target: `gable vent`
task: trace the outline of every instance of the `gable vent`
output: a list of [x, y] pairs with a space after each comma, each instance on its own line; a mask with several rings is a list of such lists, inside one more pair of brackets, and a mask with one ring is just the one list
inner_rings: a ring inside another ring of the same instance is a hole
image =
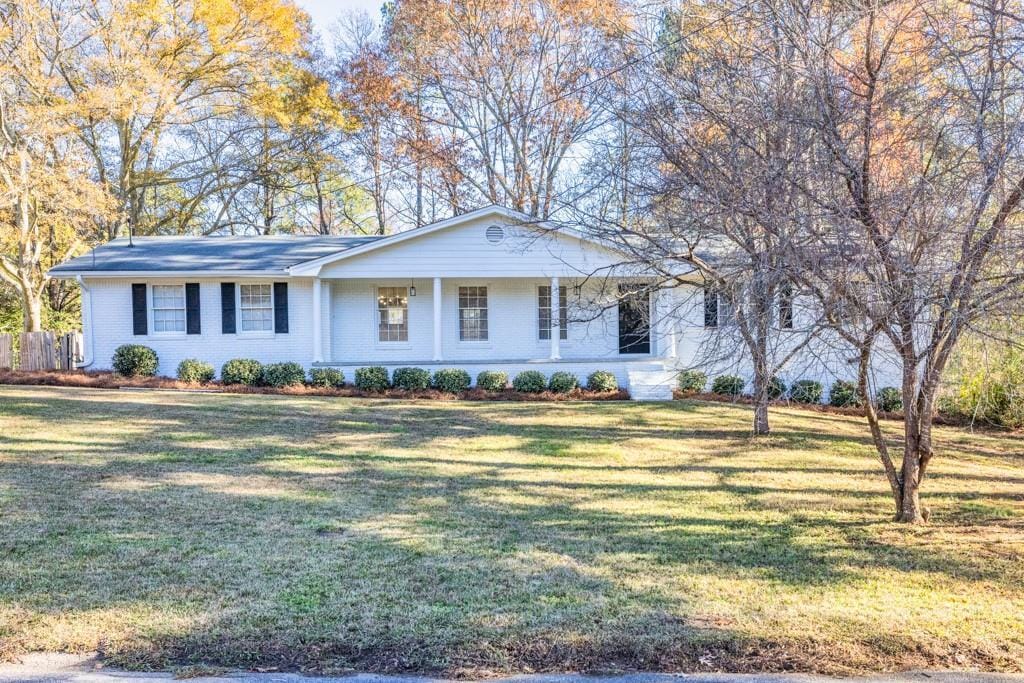
[[486, 230], [486, 237], [487, 241], [493, 244], [497, 244], [503, 241], [505, 234], [503, 228], [497, 225], [491, 225]]

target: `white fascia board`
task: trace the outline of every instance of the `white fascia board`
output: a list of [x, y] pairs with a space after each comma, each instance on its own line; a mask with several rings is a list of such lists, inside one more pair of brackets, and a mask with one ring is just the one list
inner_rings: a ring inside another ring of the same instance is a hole
[[224, 279], [235, 278], [270, 278], [293, 277], [287, 270], [261, 271], [217, 270], [189, 271], [105, 271], [87, 270], [70, 272], [48, 273], [47, 278], [63, 280], [72, 280], [79, 277], [91, 279], [118, 278], [131, 278], [148, 279], [171, 278], [179, 279], [184, 278]]

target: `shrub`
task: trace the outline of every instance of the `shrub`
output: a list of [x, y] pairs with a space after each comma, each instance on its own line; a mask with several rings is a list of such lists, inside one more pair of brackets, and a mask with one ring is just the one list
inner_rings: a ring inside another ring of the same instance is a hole
[[823, 392], [823, 387], [821, 383], [814, 380], [802, 379], [793, 383], [790, 389], [790, 397], [794, 402], [809, 404], [816, 404], [821, 403]]
[[617, 380], [614, 374], [608, 371], [602, 370], [597, 370], [589, 375], [587, 379], [587, 388], [592, 391], [606, 392], [618, 390]]
[[691, 393], [698, 393], [704, 391], [708, 380], [707, 374], [700, 370], [685, 370], [678, 375], [678, 387], [681, 391]]
[[903, 407], [901, 390], [895, 387], [882, 387], [877, 393], [877, 403], [879, 410], [887, 412], [896, 412], [901, 411]]
[[354, 384], [358, 389], [370, 391], [382, 391], [388, 389], [390, 385], [386, 368], [379, 366], [367, 366], [369, 367], [358, 368], [355, 372]]
[[856, 385], [852, 382], [844, 380], [836, 380], [830, 388], [829, 397], [829, 404], [835, 407], [856, 407], [861, 405], [861, 398]]
[[534, 370], [527, 370], [517, 374], [513, 380], [513, 388], [517, 391], [527, 393], [539, 393], [545, 390], [547, 384], [545, 376], [541, 372]]
[[508, 385], [508, 377], [507, 373], [500, 371], [483, 371], [478, 374], [476, 381], [476, 386], [481, 389], [489, 391], [502, 391], [506, 389]]
[[569, 393], [576, 389], [579, 385], [578, 379], [573, 373], [565, 371], [560, 371], [552, 374], [548, 381], [548, 389], [557, 393]]
[[232, 359], [223, 364], [221, 371], [221, 379], [224, 384], [240, 384], [250, 386], [257, 386], [262, 382], [263, 370], [262, 365], [257, 361], [253, 359]]
[[263, 381], [266, 385], [277, 388], [302, 385], [305, 379], [305, 371], [300, 364], [293, 362], [285, 362], [265, 365], [263, 369]]
[[117, 347], [112, 358], [112, 365], [115, 372], [125, 377], [138, 376], [155, 376], [158, 366], [158, 356], [154, 350], [143, 345], [129, 344]]
[[205, 383], [214, 379], [215, 373], [213, 366], [209, 363], [195, 359], [184, 359], [179, 364], [177, 368], [177, 378], [181, 381], [191, 383]]
[[774, 375], [770, 380], [768, 386], [768, 396], [770, 400], [776, 400], [785, 395], [787, 387], [783, 381]]
[[392, 375], [392, 383], [394, 387], [407, 390], [424, 390], [429, 388], [431, 384], [431, 376], [429, 371], [425, 369], [413, 367], [404, 367], [395, 369]]
[[443, 368], [434, 372], [433, 379], [433, 386], [438, 390], [450, 393], [459, 393], [468, 389], [471, 383], [471, 379], [469, 373], [463, 369], [449, 368]]
[[312, 368], [309, 373], [309, 385], [322, 388], [335, 388], [343, 386], [345, 380], [343, 372], [335, 368]]
[[723, 375], [715, 378], [712, 384], [712, 392], [716, 394], [732, 396], [737, 396], [742, 394], [745, 382], [741, 377], [734, 375]]

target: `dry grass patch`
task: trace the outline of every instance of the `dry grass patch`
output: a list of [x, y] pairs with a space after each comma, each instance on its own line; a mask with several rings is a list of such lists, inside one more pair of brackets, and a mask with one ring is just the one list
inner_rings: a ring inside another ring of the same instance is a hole
[[547, 404], [432, 403], [298, 396], [160, 394], [43, 387], [3, 387], [0, 399], [0, 660], [28, 651], [100, 651], [109, 663], [137, 668], [273, 667], [318, 670], [422, 671], [455, 675], [544, 670], [693, 669], [846, 671], [922, 667], [1024, 669], [1024, 450], [1015, 436], [938, 429], [939, 454], [925, 488], [935, 523], [920, 530], [890, 524], [887, 487], [859, 419], [777, 407], [772, 437], [750, 438], [746, 407], [682, 401], [662, 404], [576, 403]]

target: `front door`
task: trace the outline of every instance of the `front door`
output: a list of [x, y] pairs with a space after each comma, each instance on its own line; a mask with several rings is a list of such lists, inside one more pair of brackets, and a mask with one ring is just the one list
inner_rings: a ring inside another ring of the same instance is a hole
[[640, 286], [619, 284], [620, 299], [618, 307], [619, 354], [650, 354], [650, 299], [649, 292]]

